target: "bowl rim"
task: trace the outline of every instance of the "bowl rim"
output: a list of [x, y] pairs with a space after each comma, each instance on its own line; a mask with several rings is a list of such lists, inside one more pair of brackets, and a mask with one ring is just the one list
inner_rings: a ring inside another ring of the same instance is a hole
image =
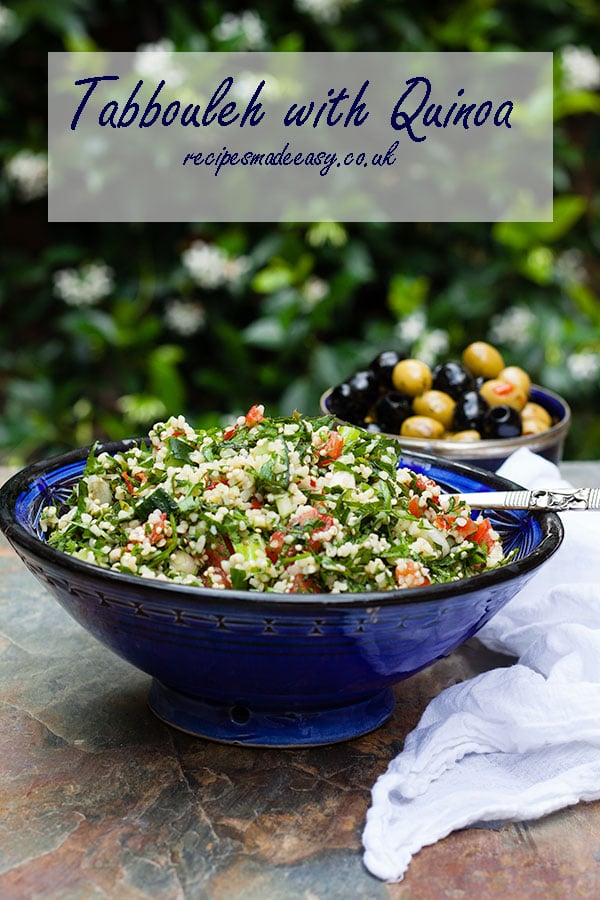
[[[514, 438], [494, 439], [487, 439], [479, 441], [454, 441], [450, 439], [433, 439], [406, 437], [396, 434], [383, 432], [384, 436], [400, 441], [407, 449], [420, 451], [453, 459], [479, 459], [483, 460], [507, 456], [516, 449], [525, 447], [533, 452], [544, 449], [555, 441], [564, 439], [571, 424], [571, 408], [564, 398], [551, 390], [536, 384], [531, 384], [531, 393], [549, 397], [564, 409], [564, 414], [557, 422], [544, 432], [530, 435], [521, 435]], [[328, 409], [326, 402], [334, 389], [333, 385], [321, 394], [319, 405], [323, 414], [335, 416], [337, 422], [341, 424], [350, 424], [336, 416]]]
[[[295, 594], [210, 588], [183, 584], [114, 571], [80, 560], [52, 547], [32, 534], [15, 519], [16, 502], [41, 477], [60, 468], [86, 460], [93, 446], [97, 454], [104, 452], [114, 454], [140, 444], [144, 437], [99, 443], [69, 451], [29, 464], [11, 476], [0, 488], [0, 529], [15, 550], [43, 561], [54, 568], [89, 578], [98, 582], [153, 594], [152, 601], [163, 600], [167, 602], [176, 596], [181, 600], [205, 602], [207, 596], [225, 606], [248, 605], [293, 612], [301, 607], [324, 611], [342, 607], [360, 607], [369, 610], [379, 607], [438, 602], [446, 598], [451, 601], [460, 584], [460, 595], [493, 588], [534, 570], [554, 554], [563, 541], [564, 529], [559, 516], [553, 512], [532, 511], [528, 514], [537, 520], [542, 530], [542, 537], [538, 545], [523, 558], [463, 579], [420, 587], [381, 591], [336, 593]], [[490, 490], [524, 489], [515, 482], [472, 465], [426, 453], [399, 452], [399, 461], [410, 468], [411, 462], [421, 466], [445, 469], [460, 476], [483, 479]]]

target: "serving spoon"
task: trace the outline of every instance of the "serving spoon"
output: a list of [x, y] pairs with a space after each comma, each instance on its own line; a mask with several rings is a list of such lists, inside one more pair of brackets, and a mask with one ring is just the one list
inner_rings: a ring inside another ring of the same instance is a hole
[[581, 488], [577, 489], [547, 489], [468, 493], [446, 495], [467, 503], [474, 509], [515, 509], [552, 511], [591, 510], [600, 509], [600, 488]]

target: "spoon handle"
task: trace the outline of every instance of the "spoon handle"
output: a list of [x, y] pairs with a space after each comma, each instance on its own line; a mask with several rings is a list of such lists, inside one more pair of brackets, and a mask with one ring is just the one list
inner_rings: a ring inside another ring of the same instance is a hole
[[580, 488], [576, 489], [560, 489], [548, 490], [544, 489], [501, 492], [489, 492], [457, 494], [456, 497], [469, 504], [472, 508], [485, 509], [520, 509], [562, 511], [594, 509], [600, 509], [600, 488]]

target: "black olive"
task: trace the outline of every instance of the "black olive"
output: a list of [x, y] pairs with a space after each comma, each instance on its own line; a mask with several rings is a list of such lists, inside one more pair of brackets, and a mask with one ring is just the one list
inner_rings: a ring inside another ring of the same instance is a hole
[[507, 405], [498, 405], [489, 409], [484, 416], [481, 432], [483, 437], [489, 439], [493, 439], [497, 438], [504, 439], [516, 437], [522, 435], [522, 426], [521, 417], [518, 411]]
[[389, 391], [378, 399], [375, 406], [375, 412], [377, 421], [383, 431], [395, 434], [399, 433], [400, 427], [403, 421], [410, 415], [412, 415], [412, 404], [409, 398], [397, 391]]
[[471, 390], [466, 392], [463, 396], [457, 399], [454, 414], [454, 429], [459, 431], [475, 429], [481, 432], [484, 417], [489, 407], [484, 398], [475, 390]]
[[372, 371], [367, 370], [357, 372], [348, 379], [347, 383], [350, 387], [352, 391], [355, 404], [366, 413], [379, 395], [376, 376]]
[[377, 355], [369, 365], [369, 370], [375, 374], [379, 386], [386, 388], [392, 387], [392, 373], [395, 366], [401, 360], [406, 359], [406, 355], [393, 350], [386, 350]]
[[473, 376], [458, 362], [451, 361], [437, 365], [433, 371], [433, 388], [448, 394], [455, 399], [457, 399], [467, 392], [473, 390], [475, 386]]
[[341, 418], [354, 424], [361, 424], [373, 403], [378, 395], [378, 389], [375, 374], [370, 371], [359, 371], [353, 375], [346, 381], [335, 387], [332, 391], [328, 400], [328, 406], [331, 412]]
[[355, 396], [351, 387], [347, 382], [343, 382], [332, 389], [331, 393], [327, 401], [327, 405], [330, 412], [340, 418], [353, 424], [362, 424], [364, 417], [364, 410], [358, 407], [355, 401]]

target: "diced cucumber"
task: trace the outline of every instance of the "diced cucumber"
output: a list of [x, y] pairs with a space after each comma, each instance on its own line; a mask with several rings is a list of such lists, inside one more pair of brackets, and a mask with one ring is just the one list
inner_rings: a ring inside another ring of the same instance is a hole
[[282, 519], [286, 519], [295, 511], [295, 505], [290, 495], [286, 493], [275, 496], [275, 501], [279, 515]]

